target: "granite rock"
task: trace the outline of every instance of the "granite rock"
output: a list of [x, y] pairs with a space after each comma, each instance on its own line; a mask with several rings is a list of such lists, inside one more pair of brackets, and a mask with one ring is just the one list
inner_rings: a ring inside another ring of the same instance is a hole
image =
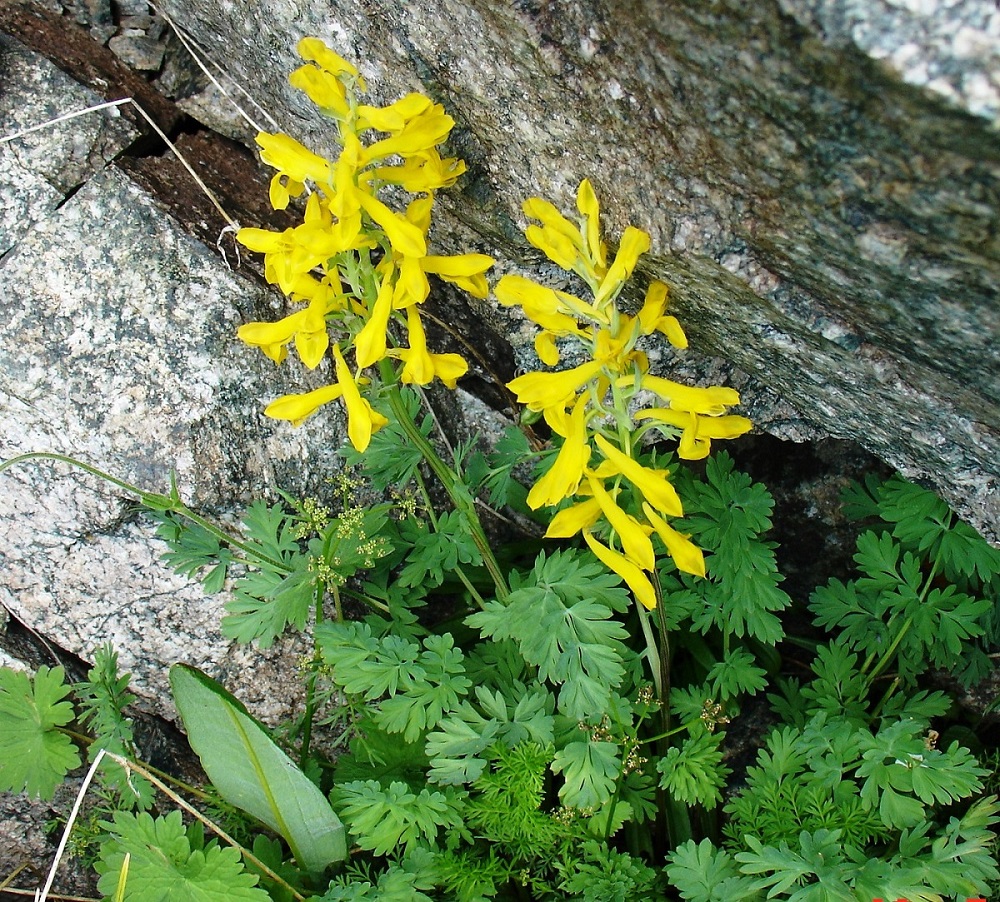
[[[146, 489], [164, 492], [174, 470], [183, 498], [222, 523], [232, 522], [253, 497], [272, 495], [276, 487], [325, 495], [338, 441], [336, 418], [307, 431], [263, 419], [260, 400], [308, 380], [306, 374], [274, 365], [235, 340], [235, 329], [245, 319], [274, 315], [272, 295], [228, 270], [216, 252], [189, 237], [122, 173], [105, 169], [19, 241], [0, 263], [0, 370], [6, 375], [0, 394], [0, 459], [36, 450], [72, 455]], [[296, 660], [304, 646], [294, 637], [265, 653], [228, 642], [218, 630], [226, 593], [206, 598], [199, 584], [174, 574], [158, 558], [165, 548], [127, 494], [66, 466], [32, 462], [4, 473], [0, 523], [0, 603], [19, 620], [55, 644], [88, 660], [97, 645], [110, 640], [120, 652], [122, 667], [135, 675], [134, 688], [162, 713], [170, 714], [165, 669], [176, 660], [192, 663], [220, 679], [271, 722], [290, 714], [297, 699]]]
[[[65, 121], [0, 144], [0, 183], [5, 187], [0, 196], [0, 254], [5, 253], [36, 222], [54, 210], [67, 195], [131, 143], [138, 132], [118, 116], [114, 108]], [[88, 108], [101, 103], [101, 98], [67, 76], [45, 58], [26, 49], [16, 41], [0, 33], [0, 138], [14, 135], [67, 113]]]

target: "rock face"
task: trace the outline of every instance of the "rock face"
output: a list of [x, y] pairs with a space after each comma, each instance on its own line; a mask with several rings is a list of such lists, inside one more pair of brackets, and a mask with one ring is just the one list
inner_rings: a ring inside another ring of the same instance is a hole
[[580, 178], [593, 180], [613, 234], [631, 222], [653, 235], [647, 271], [671, 283], [675, 307], [699, 351], [722, 355], [750, 378], [732, 375], [752, 399], [770, 390], [797, 408], [799, 416], [751, 403], [749, 412], [767, 429], [793, 438], [811, 431], [856, 441], [910, 476], [930, 484], [994, 541], [1000, 539], [1000, 380], [999, 77], [1000, 13], [989, 0], [956, 4], [898, 0], [859, 4], [844, 0], [768, 0], [756, 4], [646, 1], [625, 6], [601, 0], [553, 4], [466, 0], [414, 5], [374, 0], [258, 0], [249, 6], [217, 0], [165, 0], [164, 6], [286, 129], [318, 150], [330, 150], [330, 129], [286, 82], [297, 37], [315, 33], [359, 64], [376, 96], [384, 101], [416, 88], [443, 102], [458, 122], [452, 146], [471, 163], [463, 193], [447, 210], [488, 247], [522, 261], [519, 203], [540, 194], [567, 208]]
[[[59, 133], [38, 132], [31, 153], [10, 145], [17, 174], [3, 190], [4, 198], [27, 197], [18, 229], [7, 232], [10, 249], [0, 262], [0, 370], [4, 375], [0, 405], [0, 459], [40, 449], [74, 456], [148, 490], [164, 492], [173, 469], [185, 500], [223, 520], [234, 518], [253, 497], [280, 487], [319, 492], [334, 463], [336, 422], [307, 432], [279, 429], [261, 417], [261, 399], [299, 384], [304, 374], [274, 366], [236, 341], [235, 330], [243, 320], [273, 315], [272, 298], [253, 282], [232, 273], [216, 251], [191, 238], [122, 172], [95, 164], [84, 175], [72, 170], [73, 155], [92, 160], [130, 133], [100, 116], [76, 128], [75, 145]], [[158, 559], [165, 546], [152, 539], [152, 523], [137, 519], [132, 498], [80, 472], [35, 461], [3, 474], [0, 492], [0, 604], [50, 642], [88, 659], [96, 645], [110, 640], [120, 652], [122, 667], [135, 673], [135, 686], [161, 713], [167, 711], [166, 665], [188, 660], [219, 677], [272, 721], [289, 714], [295, 701], [295, 641], [262, 653], [229, 644], [218, 631], [224, 597], [205, 598], [198, 584], [173, 574]], [[48, 63], [7, 44], [7, 71], [34, 71], [25, 82], [63, 89]], [[65, 111], [90, 105], [96, 100], [79, 87], [46, 99], [49, 107]], [[18, 194], [36, 178], [48, 194]], [[64, 195], [91, 176], [68, 200]], [[4, 121], [0, 133], [15, 131]]]

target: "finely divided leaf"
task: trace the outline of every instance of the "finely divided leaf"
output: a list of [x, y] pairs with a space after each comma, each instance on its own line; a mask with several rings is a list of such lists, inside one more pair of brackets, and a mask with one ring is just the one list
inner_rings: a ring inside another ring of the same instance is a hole
[[580, 720], [606, 708], [612, 690], [620, 685], [624, 675], [625, 639], [629, 636], [617, 620], [611, 619], [614, 611], [624, 610], [628, 603], [628, 594], [618, 586], [619, 579], [607, 573], [603, 567], [581, 553], [566, 551], [550, 555], [540, 554], [533, 570], [504, 602], [488, 601], [485, 610], [466, 618], [466, 623], [497, 640], [510, 638], [516, 641], [525, 660], [538, 667], [538, 677], [561, 686], [558, 699], [559, 710], [571, 718]]

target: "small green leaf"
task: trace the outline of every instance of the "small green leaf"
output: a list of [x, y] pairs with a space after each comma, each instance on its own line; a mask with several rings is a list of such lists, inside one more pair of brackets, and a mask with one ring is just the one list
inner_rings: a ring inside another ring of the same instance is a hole
[[170, 670], [170, 683], [192, 747], [198, 755], [207, 774], [225, 800], [258, 818], [285, 838], [300, 865], [309, 870], [320, 870], [346, 857], [347, 852], [343, 826], [318, 788], [299, 770], [238, 701], [217, 683], [195, 668], [177, 664]]
[[25, 673], [8, 668], [0, 668], [0, 789], [21, 792], [44, 799], [51, 799], [66, 773], [80, 765], [80, 758], [71, 740], [57, 729], [73, 720], [74, 714], [71, 703], [62, 700], [72, 691], [64, 682], [63, 667], [49, 668], [41, 665], [32, 679]]
[[554, 772], [563, 774], [565, 782], [559, 791], [559, 796], [564, 805], [576, 808], [597, 809], [610, 799], [621, 769], [617, 745], [608, 741], [572, 741], [557, 751], [551, 767]]

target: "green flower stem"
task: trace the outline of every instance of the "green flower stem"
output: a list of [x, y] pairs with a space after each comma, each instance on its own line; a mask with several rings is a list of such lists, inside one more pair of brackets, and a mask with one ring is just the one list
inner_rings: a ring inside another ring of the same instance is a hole
[[[422, 476], [418, 471], [416, 475], [416, 480], [422, 496], [432, 526], [437, 532], [438, 526], [438, 520], [434, 510], [432, 501]], [[481, 610], [485, 610], [486, 606], [484, 600], [469, 579], [463, 568], [459, 565], [454, 571]]]
[[221, 542], [240, 550], [251, 558], [287, 573], [288, 569], [282, 562], [268, 556], [224, 531], [186, 506], [180, 499], [174, 479], [172, 474], [170, 494], [166, 495], [146, 491], [82, 461], [65, 455], [51, 452], [32, 452], [14, 457], [0, 464], [0, 473], [16, 464], [32, 460], [48, 460], [65, 463], [97, 477], [138, 497], [140, 504], [153, 511], [176, 514], [203, 529]]
[[445, 489], [456, 509], [464, 515], [472, 537], [495, 584], [497, 598], [503, 601], [510, 593], [503, 573], [496, 559], [470, 496], [458, 489], [458, 481], [454, 472], [439, 456], [428, 439], [423, 434], [408, 414], [390, 362], [384, 359], [379, 364], [384, 385], [389, 386], [389, 402], [396, 420], [412, 443], [420, 452]]

